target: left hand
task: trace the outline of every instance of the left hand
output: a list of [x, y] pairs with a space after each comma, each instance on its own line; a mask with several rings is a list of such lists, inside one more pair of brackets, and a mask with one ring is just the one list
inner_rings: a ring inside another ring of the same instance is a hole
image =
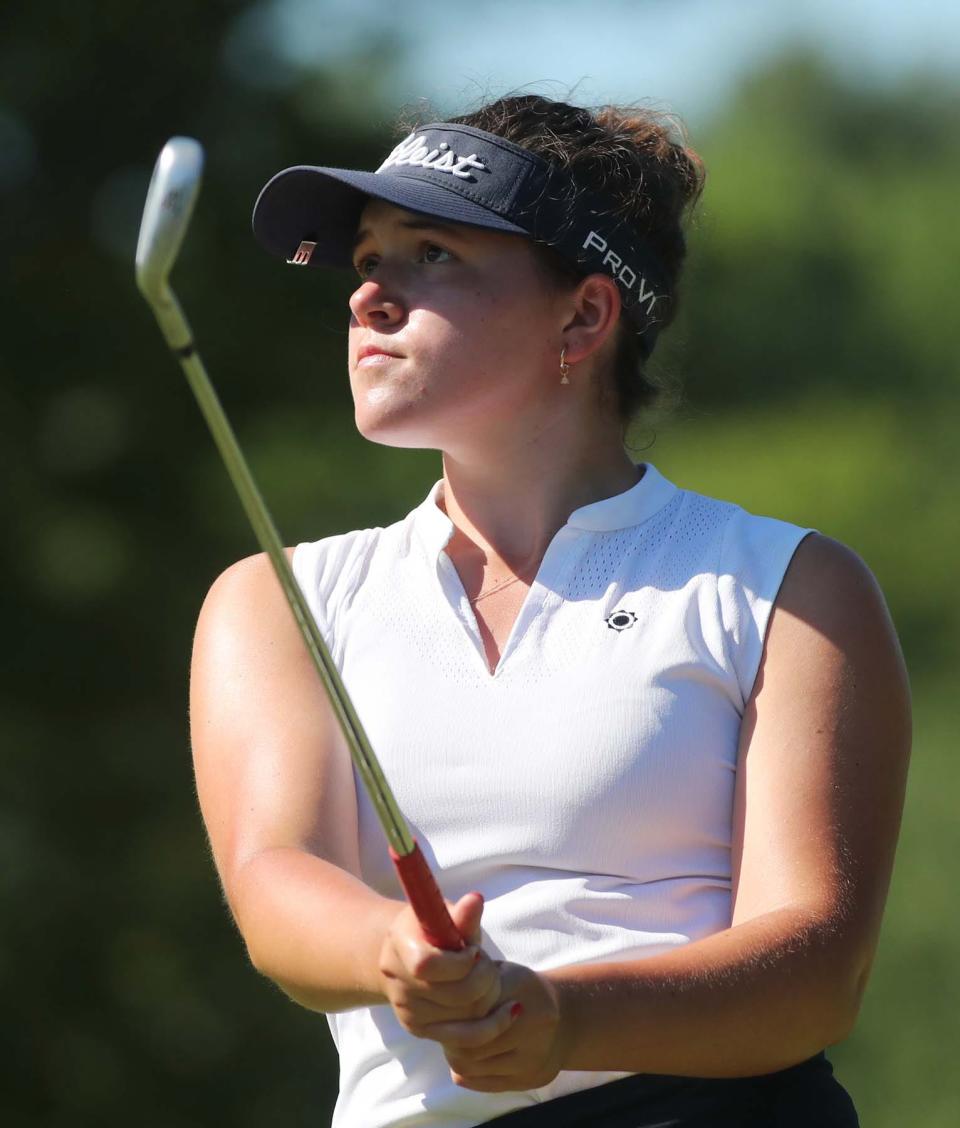
[[447, 907], [455, 927], [470, 943], [460, 951], [440, 951], [425, 935], [422, 927], [409, 904], [400, 909], [387, 929], [380, 949], [378, 967], [382, 992], [403, 1028], [415, 1037], [431, 1039], [433, 1026], [480, 1019], [490, 1014], [500, 1000], [500, 962], [492, 960], [478, 947], [483, 898], [471, 892]]
[[485, 1018], [467, 1021], [431, 1024], [424, 1035], [441, 1043], [454, 1083], [468, 1089], [483, 1092], [518, 1091], [541, 1087], [553, 1080], [562, 1067], [563, 1043], [558, 991], [547, 977], [519, 964], [503, 962], [500, 966], [502, 1002]]

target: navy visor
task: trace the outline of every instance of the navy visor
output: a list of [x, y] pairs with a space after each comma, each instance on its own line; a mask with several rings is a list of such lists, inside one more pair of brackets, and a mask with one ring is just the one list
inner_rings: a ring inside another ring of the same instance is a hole
[[352, 267], [353, 243], [361, 212], [370, 196], [407, 210], [453, 222], [527, 236], [554, 248], [584, 274], [609, 273], [617, 283], [624, 312], [640, 337], [643, 354], [650, 355], [668, 295], [663, 271], [651, 249], [627, 225], [612, 217], [613, 204], [600, 193], [577, 193], [568, 173], [528, 150], [494, 134], [459, 124], [435, 123], [417, 129], [396, 146], [375, 172], [298, 165], [281, 171], [264, 186], [253, 209], [254, 236], [268, 251], [297, 265]]

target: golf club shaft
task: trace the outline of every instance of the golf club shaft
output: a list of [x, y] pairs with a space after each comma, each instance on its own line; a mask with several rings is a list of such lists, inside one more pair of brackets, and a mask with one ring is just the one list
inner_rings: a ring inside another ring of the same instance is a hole
[[457, 950], [464, 946], [464, 940], [451, 919], [433, 874], [399, 809], [324, 640], [296, 580], [274, 524], [192, 340], [191, 329], [172, 291], [166, 283], [155, 301], [151, 302], [164, 336], [181, 365], [261, 547], [268, 556], [343, 731], [354, 762], [386, 834], [391, 856], [407, 897], [429, 941], [442, 949]]

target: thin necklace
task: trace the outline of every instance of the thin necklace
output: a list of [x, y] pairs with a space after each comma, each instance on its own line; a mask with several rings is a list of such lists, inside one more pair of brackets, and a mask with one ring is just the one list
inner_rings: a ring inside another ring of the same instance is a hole
[[468, 601], [472, 605], [474, 605], [483, 599], [519, 581], [521, 577], [518, 575], [514, 575], [505, 580], [498, 583], [487, 589]]

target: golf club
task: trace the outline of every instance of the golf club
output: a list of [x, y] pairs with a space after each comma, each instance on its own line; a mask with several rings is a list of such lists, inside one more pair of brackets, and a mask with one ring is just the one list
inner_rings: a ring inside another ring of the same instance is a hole
[[330, 654], [291, 569], [278, 534], [194, 344], [191, 330], [168, 281], [198, 196], [203, 168], [203, 149], [196, 140], [175, 136], [164, 146], [158, 158], [147, 193], [136, 252], [136, 278], [139, 289], [154, 312], [169, 347], [178, 358], [204, 416], [259, 543], [268, 556], [340, 724], [355, 765], [383, 827], [398, 877], [428, 939], [438, 948], [460, 950], [466, 944], [450, 917], [433, 875], [399, 809]]

